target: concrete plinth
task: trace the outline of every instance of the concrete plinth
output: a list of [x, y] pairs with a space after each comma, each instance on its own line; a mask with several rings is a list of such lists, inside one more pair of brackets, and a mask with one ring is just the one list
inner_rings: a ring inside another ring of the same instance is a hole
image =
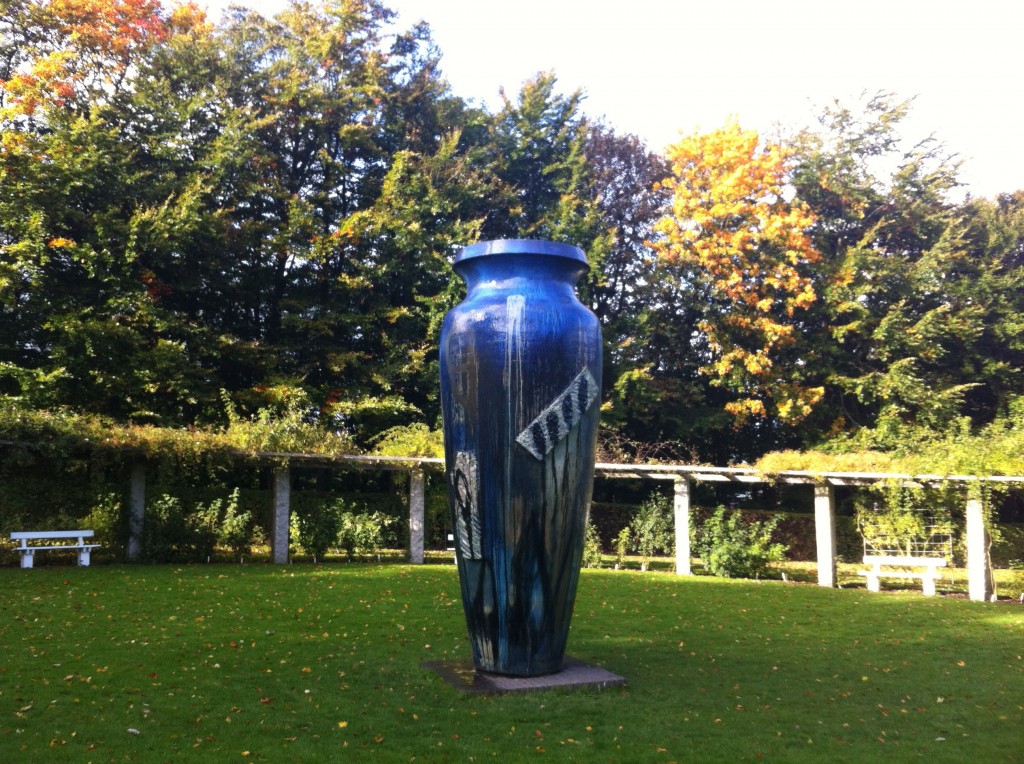
[[561, 688], [568, 689], [600, 689], [623, 685], [627, 682], [623, 677], [591, 664], [566, 656], [561, 670], [553, 674], [531, 677], [517, 677], [494, 674], [478, 671], [470, 660], [453, 660], [422, 663], [423, 667], [438, 674], [452, 687], [465, 692], [487, 694], [500, 694], [542, 691]]

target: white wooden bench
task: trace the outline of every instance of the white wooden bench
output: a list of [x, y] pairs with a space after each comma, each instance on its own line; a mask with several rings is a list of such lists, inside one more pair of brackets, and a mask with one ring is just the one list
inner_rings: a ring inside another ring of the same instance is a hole
[[[858, 571], [859, 575], [866, 576], [868, 590], [874, 592], [880, 591], [880, 578], [921, 578], [923, 587], [923, 594], [931, 596], [936, 594], [935, 582], [940, 576], [938, 568], [948, 565], [945, 557], [904, 556], [896, 555], [874, 555], [866, 554], [863, 559], [865, 565], [872, 565], [871, 569]], [[926, 568], [926, 570], [911, 571], [903, 568]], [[882, 570], [890, 567], [901, 568], [900, 570]]]
[[[100, 544], [88, 544], [85, 540], [94, 536], [94, 530], [70, 530], [62, 531], [13, 532], [10, 534], [11, 540], [20, 542], [16, 548], [21, 553], [21, 568], [33, 568], [34, 554], [38, 551], [78, 551], [78, 565], [83, 566], [89, 566], [91, 549], [97, 548]], [[74, 543], [61, 543], [70, 539]]]

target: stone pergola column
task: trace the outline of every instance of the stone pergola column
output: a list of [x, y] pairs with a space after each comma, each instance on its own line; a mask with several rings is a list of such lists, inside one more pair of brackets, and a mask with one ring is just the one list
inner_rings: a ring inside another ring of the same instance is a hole
[[289, 466], [286, 464], [275, 467], [273, 472], [272, 501], [271, 555], [273, 564], [287, 564], [289, 560], [290, 505], [291, 476]]
[[988, 535], [985, 528], [983, 505], [982, 501], [975, 499], [969, 499], [966, 505], [966, 537], [969, 599], [975, 601], [987, 601], [993, 596], [992, 578], [988, 556]]
[[415, 564], [424, 564], [424, 528], [425, 506], [425, 473], [421, 470], [411, 470], [410, 474], [409, 497], [409, 547], [410, 563]]
[[129, 510], [129, 535], [127, 549], [127, 558], [129, 562], [139, 562], [142, 552], [145, 504], [146, 468], [143, 463], [137, 462], [132, 467], [130, 479]]
[[691, 562], [690, 533], [690, 480], [684, 477], [675, 477], [674, 482], [674, 518], [676, 561], [676, 575], [692, 575]]
[[832, 485], [815, 484], [814, 489], [814, 509], [816, 544], [816, 553], [818, 577], [818, 585], [825, 587], [835, 587], [837, 579], [835, 514], [835, 502], [834, 489]]

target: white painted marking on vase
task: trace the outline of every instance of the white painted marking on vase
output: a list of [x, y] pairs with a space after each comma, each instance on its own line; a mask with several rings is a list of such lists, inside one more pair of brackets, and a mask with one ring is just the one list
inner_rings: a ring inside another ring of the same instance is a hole
[[517, 442], [539, 460], [543, 459], [579, 422], [597, 396], [597, 384], [588, 369], [584, 368], [568, 386], [533, 420], [516, 437]]
[[482, 534], [479, 501], [479, 471], [476, 456], [469, 452], [459, 452], [456, 456], [453, 477], [453, 486], [456, 499], [456, 531], [462, 558], [468, 560], [482, 559]]
[[[522, 359], [524, 340], [524, 322], [526, 299], [524, 295], [509, 295], [506, 299], [505, 334], [505, 371], [504, 376], [507, 411], [506, 416], [507, 437], [512, 440], [518, 427], [516, 420], [523, 407], [523, 367]], [[513, 450], [510, 443], [506, 449], [506, 463], [504, 473], [505, 480], [503, 502], [509, 502], [513, 494], [511, 484]], [[513, 548], [519, 543], [518, 526], [513, 523], [506, 530]], [[505, 517], [510, 519], [515, 515], [510, 512], [502, 512]]]

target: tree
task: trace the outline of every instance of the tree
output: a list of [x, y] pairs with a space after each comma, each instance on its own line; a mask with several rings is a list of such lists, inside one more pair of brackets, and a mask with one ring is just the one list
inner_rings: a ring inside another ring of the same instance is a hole
[[461, 119], [474, 119], [441, 78], [428, 28], [421, 26], [388, 42], [383, 29], [394, 15], [375, 0], [311, 6], [297, 4], [270, 23], [253, 14], [238, 14], [228, 25], [229, 53], [237, 64], [226, 89], [227, 103], [239, 117], [238, 154], [247, 158], [228, 187], [231, 228], [225, 237], [230, 256], [225, 259], [248, 319], [235, 333], [265, 350], [235, 383], [258, 401], [259, 387], [301, 386], [311, 390], [320, 413], [367, 436], [411, 417], [420, 418], [434, 393], [421, 376], [433, 360], [425, 341], [439, 294], [447, 289], [450, 243], [473, 233], [475, 216], [454, 184], [472, 180], [460, 140]]
[[160, 46], [188, 21], [176, 13], [167, 16], [157, 2], [99, 2], [67, 0], [16, 4], [11, 38], [4, 41], [15, 67], [0, 88], [3, 92], [0, 203], [0, 246], [3, 252], [0, 291], [4, 341], [0, 358], [10, 392], [22, 395], [37, 406], [74, 401], [82, 408], [144, 419], [187, 409], [198, 370], [191, 366], [178, 337], [164, 333], [166, 317], [151, 298], [133, 244], [132, 215], [150, 189], [134, 160], [138, 141], [121, 130], [113, 114]]
[[[4, 66], [20, 73], [4, 82], [0, 204], [0, 305], [5, 312], [0, 367], [6, 390], [33, 406], [73, 402], [76, 407], [140, 421], [189, 423], [223, 418], [219, 391], [227, 388], [248, 411], [289, 397], [288, 391], [306, 387], [313, 417], [342, 392], [358, 401], [411, 390], [394, 376], [428, 354], [418, 323], [403, 322], [403, 332], [388, 331], [410, 305], [432, 322], [451, 244], [440, 241], [450, 221], [460, 238], [470, 234], [480, 201], [465, 204], [421, 240], [408, 236], [391, 243], [367, 222], [369, 211], [395, 210], [411, 232], [437, 202], [426, 189], [469, 176], [448, 166], [472, 164], [445, 137], [482, 118], [449, 94], [425, 26], [388, 40], [383, 31], [393, 14], [374, 0], [294, 5], [272, 20], [239, 9], [215, 28], [191, 5], [164, 14], [158, 2], [25, 1], [2, 16]], [[399, 187], [422, 170], [425, 182], [412, 184], [427, 197], [418, 201]], [[413, 411], [429, 394], [417, 377], [415, 403], [395, 405]], [[418, 286], [405, 289], [396, 272]], [[112, 28], [111, 18], [132, 28]]]
[[823, 393], [823, 388], [807, 381], [810, 376], [799, 335], [801, 315], [817, 298], [810, 272], [820, 258], [805, 231], [815, 220], [806, 205], [786, 192], [788, 174], [787, 153], [781, 146], [763, 143], [756, 132], [743, 130], [734, 121], [714, 132], [686, 137], [667, 150], [673, 175], [662, 184], [672, 192], [672, 210], [656, 226], [662, 237], [653, 246], [665, 266], [686, 270], [688, 288], [698, 291], [707, 308], [697, 327], [707, 336], [709, 356], [700, 370], [736, 396], [725, 407], [740, 423], [752, 416], [795, 423], [808, 415]]
[[[352, 421], [371, 417], [361, 425], [369, 437], [414, 418], [434, 424], [440, 415], [437, 384], [439, 331], [444, 315], [460, 298], [462, 289], [451, 268], [449, 259], [459, 247], [478, 238], [484, 215], [480, 201], [489, 198], [495, 180], [477, 169], [461, 147], [461, 134], [455, 131], [443, 139], [436, 153], [427, 156], [406, 150], [396, 153], [375, 204], [349, 217], [329, 246], [357, 246], [365, 254], [348, 262], [345, 271], [351, 313], [338, 319], [337, 325], [356, 324], [348, 346], [369, 360], [355, 390], [367, 398], [367, 407], [352, 408], [352, 392], [343, 414]], [[381, 393], [403, 402], [405, 406], [392, 409], [396, 417], [373, 405]]]
[[556, 91], [557, 80], [553, 73], [541, 73], [523, 84], [515, 103], [503, 94], [504, 106], [492, 120], [487, 146], [492, 171], [505, 187], [505, 195], [492, 199], [492, 213], [485, 221], [481, 234], [483, 238], [533, 238], [554, 240], [579, 245], [587, 254], [592, 274], [600, 272], [609, 241], [609, 233], [597, 207], [597, 193], [588, 167], [586, 153], [588, 126], [580, 108], [583, 97], [581, 90], [563, 96]]
[[811, 308], [808, 329], [829, 340], [818, 344], [817, 363], [826, 373], [826, 395], [816, 427], [836, 435], [859, 429], [875, 434], [881, 443], [900, 438], [903, 426], [942, 429], [964, 414], [989, 422], [1015, 392], [1021, 355], [1008, 341], [1019, 324], [1020, 263], [1012, 254], [1021, 241], [1010, 198], [1004, 207], [977, 199], [958, 206], [949, 200], [957, 184], [957, 164], [933, 138], [907, 145], [897, 131], [911, 104], [880, 93], [867, 100], [860, 113], [836, 104], [822, 115], [820, 131], [805, 131], [795, 140], [793, 186], [816, 214], [810, 233], [822, 258], [814, 285], [824, 299]]
[[647, 242], [654, 237], [654, 224], [664, 213], [669, 194], [659, 185], [668, 175], [668, 164], [657, 154], [650, 151], [636, 135], [618, 135], [608, 126], [594, 125], [589, 128], [585, 152], [587, 163], [604, 229], [611, 232], [611, 239], [593, 295], [593, 306], [604, 327], [613, 331], [625, 319], [623, 330], [615, 334], [626, 334], [630, 321], [649, 305], [655, 261]]

